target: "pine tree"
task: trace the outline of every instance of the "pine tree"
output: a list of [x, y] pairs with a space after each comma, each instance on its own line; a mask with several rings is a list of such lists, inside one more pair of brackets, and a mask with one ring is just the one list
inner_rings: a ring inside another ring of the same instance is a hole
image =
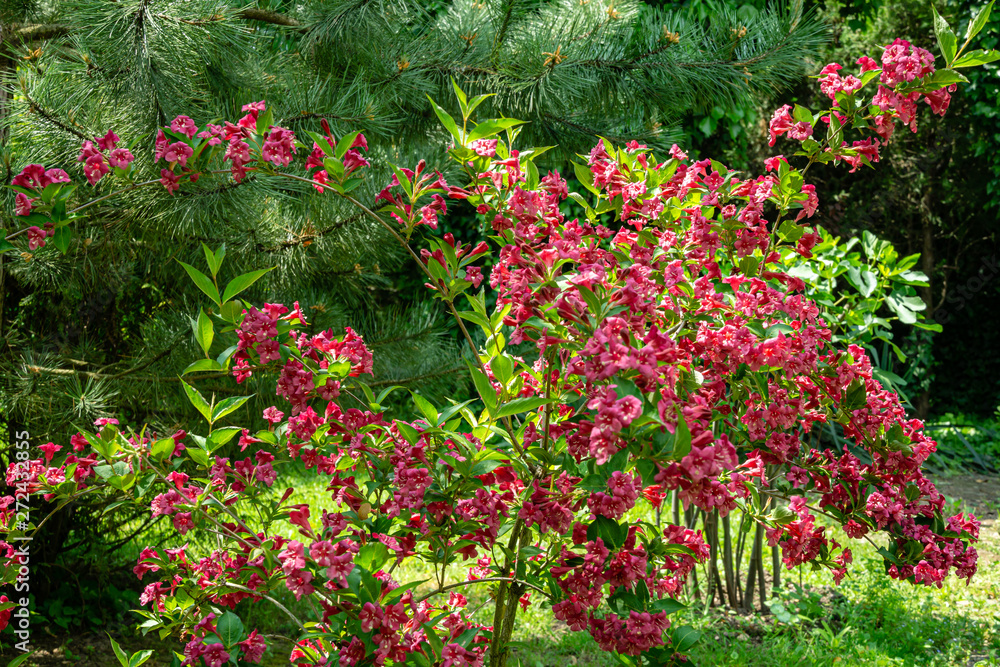
[[[527, 120], [524, 145], [559, 145], [549, 159], [558, 168], [574, 152], [588, 149], [597, 135], [669, 147], [674, 119], [685, 112], [773, 91], [797, 77], [820, 36], [819, 25], [802, 11], [801, 1], [747, 18], [721, 5], [708, 22], [630, 0], [457, 0], [434, 11], [412, 0], [321, 0], [265, 2], [249, 7], [234, 0], [9, 0], [0, 7], [4, 48], [0, 126], [5, 183], [25, 164], [73, 165], [81, 142], [114, 128], [121, 137], [143, 137], [135, 147], [140, 173], [154, 174], [151, 158], [154, 130], [182, 112], [199, 120], [237, 117], [241, 104], [266, 98], [279, 125], [298, 131], [317, 130], [325, 117], [337, 134], [364, 129], [377, 165], [440, 156], [446, 141], [427, 98], [450, 108], [453, 80], [472, 93], [493, 93], [482, 117], [505, 116]], [[339, 202], [286, 182], [255, 175], [242, 183], [207, 179], [173, 197], [159, 189], [139, 189], [106, 202], [82, 224], [66, 256], [50, 247], [31, 254], [2, 256], [0, 325], [5, 344], [0, 355], [0, 412], [51, 438], [113, 411], [168, 432], [189, 417], [177, 375], [196, 355], [188, 317], [204, 302], [174, 260], [202, 264], [202, 244], [227, 249], [227, 272], [277, 267], [246, 296], [256, 301], [302, 301], [317, 330], [349, 324], [363, 333], [376, 354], [379, 383], [415, 382], [426, 391], [452, 390], [462, 363], [452, 334], [435, 306], [421, 301], [420, 282], [405, 272], [399, 251], [380, 230]], [[376, 171], [356, 195], [369, 203], [389, 177]], [[202, 391], [224, 394], [232, 388], [227, 377], [201, 379]], [[0, 225], [15, 227], [11, 192]]]

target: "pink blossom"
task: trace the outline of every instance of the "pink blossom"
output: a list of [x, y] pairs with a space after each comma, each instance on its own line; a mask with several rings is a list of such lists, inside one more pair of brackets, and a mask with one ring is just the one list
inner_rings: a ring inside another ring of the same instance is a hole
[[134, 161], [134, 157], [130, 151], [124, 148], [119, 148], [111, 151], [108, 160], [110, 167], [126, 169]]
[[161, 169], [161, 177], [160, 182], [167, 190], [172, 195], [177, 190], [179, 189], [180, 176], [176, 174], [170, 169]]
[[33, 204], [38, 198], [29, 198], [22, 193], [17, 193], [15, 197], [15, 211], [17, 216], [26, 216], [30, 214], [32, 210]]
[[192, 139], [198, 131], [198, 127], [190, 117], [183, 115], [178, 115], [170, 124], [171, 130], [176, 133], [185, 135], [190, 139]]
[[84, 167], [84, 173], [90, 185], [94, 185], [105, 175], [110, 171], [105, 162], [104, 157], [100, 154], [96, 154], [86, 159]]
[[110, 128], [104, 137], [95, 137], [95, 140], [102, 151], [110, 151], [116, 148], [119, 138]]

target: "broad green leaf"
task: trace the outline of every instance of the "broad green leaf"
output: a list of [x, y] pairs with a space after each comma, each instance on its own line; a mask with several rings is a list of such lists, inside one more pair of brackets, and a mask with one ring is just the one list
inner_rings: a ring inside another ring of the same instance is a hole
[[680, 460], [690, 453], [692, 445], [690, 430], [682, 413], [678, 406], [678, 419], [674, 434], [674, 442], [671, 457], [675, 460]]
[[967, 53], [953, 63], [953, 68], [969, 67], [978, 66], [1000, 60], [1000, 50], [991, 50], [987, 51], [978, 49]]
[[672, 598], [661, 598], [651, 605], [651, 608], [659, 611], [663, 611], [670, 614], [682, 611], [687, 608], [687, 606]]
[[240, 618], [231, 611], [228, 611], [220, 617], [216, 624], [217, 634], [219, 638], [227, 649], [232, 648], [235, 644], [244, 639], [245, 633], [244, 627]]
[[213, 423], [232, 413], [246, 403], [253, 395], [248, 396], [236, 397], [227, 398], [216, 405], [212, 414], [212, 421]]
[[413, 392], [412, 397], [414, 402], [420, 411], [426, 418], [430, 426], [436, 426], [438, 421], [438, 412], [430, 402], [424, 397], [417, 393]]
[[673, 632], [673, 649], [680, 653], [684, 653], [693, 646], [696, 642], [700, 640], [702, 633], [690, 626], [686, 625], [675, 628]]
[[69, 247], [72, 237], [72, 233], [69, 227], [64, 226], [54, 230], [53, 242], [56, 248], [64, 255], [68, 252]]
[[910, 270], [906, 270], [899, 274], [899, 276], [894, 278], [894, 282], [900, 282], [907, 285], [918, 286], [925, 286], [929, 283], [929, 279], [923, 272]]
[[467, 140], [470, 142], [483, 138], [489, 137], [499, 133], [504, 130], [523, 124], [523, 121], [505, 118], [506, 119], [496, 119], [484, 121], [480, 123], [470, 132]]
[[595, 195], [599, 194], [599, 190], [593, 185], [594, 181], [594, 175], [587, 166], [574, 162], [572, 162], [576, 177], [587, 190]]
[[217, 275], [221, 266], [225, 253], [225, 244], [223, 243], [217, 251], [213, 252], [209, 248], [205, 243], [202, 243], [203, 249], [206, 259], [207, 264], [213, 276]]
[[427, 640], [434, 654], [434, 659], [435, 663], [440, 660], [444, 646], [443, 642], [438, 636], [433, 626], [426, 622], [423, 626]]
[[273, 125], [273, 113], [272, 109], [267, 109], [258, 115], [255, 130], [258, 135], [263, 135], [268, 132], [269, 128]]
[[474, 367], [470, 367], [470, 372], [477, 390], [485, 405], [489, 414], [495, 412], [497, 401], [497, 397], [496, 390], [491, 383], [486, 375], [480, 370]]
[[189, 458], [190, 458], [196, 463], [203, 467], [208, 465], [209, 459], [208, 453], [202, 449], [189, 447], [185, 450]]
[[588, 528], [587, 533], [588, 540], [593, 540], [600, 537], [609, 549], [616, 548], [623, 544], [626, 536], [623, 533], [622, 526], [615, 521], [602, 515], [597, 515], [595, 519]]
[[991, 0], [988, 4], [981, 8], [974, 18], [970, 22], [965, 35], [966, 43], [978, 34], [988, 22], [994, 0]]
[[325, 136], [315, 132], [307, 131], [306, 133], [323, 152], [328, 156], [332, 157], [336, 154], [334, 148], [330, 146], [329, 142]]
[[212, 422], [211, 408], [199, 391], [181, 379], [184, 390], [193, 406], [198, 410], [207, 421]]
[[0, 255], [1, 255], [12, 250], [17, 250], [16, 246], [15, 246], [5, 239], [7, 230], [0, 228]]
[[139, 667], [147, 661], [155, 652], [147, 649], [133, 654], [129, 660], [129, 664], [128, 667]]
[[346, 153], [350, 148], [356, 139], [361, 134], [360, 130], [348, 134], [341, 138], [337, 145], [335, 154], [338, 159], [342, 159]]
[[361, 547], [357, 555], [354, 559], [355, 564], [373, 573], [378, 571], [389, 560], [390, 556], [389, 552], [386, 546], [380, 542], [372, 541]]
[[463, 143], [460, 131], [454, 119], [429, 96], [428, 97], [434, 111], [442, 125], [448, 130], [455, 140], [457, 146]]
[[127, 656], [115, 640], [109, 635], [109, 639], [111, 642], [112, 648], [115, 655], [122, 667], [129, 667], [129, 661]]
[[877, 287], [877, 277], [874, 273], [867, 269], [861, 270], [856, 267], [850, 267], [844, 276], [847, 280], [863, 297], [867, 298], [874, 292]]
[[864, 381], [860, 379], [855, 379], [846, 389], [841, 407], [848, 412], [862, 408], [867, 404], [867, 396], [866, 387]]
[[953, 84], [962, 83], [968, 83], [968, 79], [961, 74], [951, 69], [942, 69], [936, 71], [922, 79], [920, 88], [929, 91], [935, 91]]
[[248, 288], [260, 278], [267, 273], [276, 267], [269, 267], [271, 268], [262, 269], [246, 273], [236, 277], [227, 284], [223, 294], [222, 301], [227, 302], [234, 297]]
[[214, 430], [207, 438], [206, 445], [210, 452], [213, 452], [227, 443], [237, 434], [243, 430], [239, 427], [222, 427]]
[[488, 334], [491, 332], [490, 324], [489, 320], [485, 316], [473, 311], [459, 311], [458, 314], [462, 318], [477, 324]]
[[813, 115], [808, 109], [800, 105], [796, 104], [793, 110], [793, 118], [799, 122], [804, 122], [812, 124], [813, 120]]
[[157, 460], [161, 460], [173, 453], [176, 447], [176, 444], [173, 438], [167, 437], [156, 441], [152, 444], [151, 451], [152, 457]]
[[210, 319], [206, 314], [203, 309], [199, 309], [199, 314], [194, 327], [194, 331], [197, 342], [207, 356], [214, 337], [214, 328]]
[[534, 410], [546, 404], [554, 402], [555, 399], [540, 397], [530, 397], [528, 398], [520, 398], [507, 402], [500, 406], [495, 416], [500, 418]]
[[218, 290], [212, 281], [204, 274], [192, 266], [178, 260], [178, 263], [182, 266], [199, 289], [200, 289], [214, 302], [218, 305], [221, 305]]
[[938, 14], [937, 10], [931, 4], [934, 26], [934, 31], [946, 65], [950, 66], [955, 58], [957, 47], [957, 38], [946, 20]]
[[402, 170], [391, 162], [390, 165], [397, 180], [399, 185], [407, 196], [412, 198], [412, 184], [410, 180]]
[[454, 78], [451, 78], [451, 83], [455, 92], [457, 98], [460, 104], [464, 109], [467, 105], [467, 98], [466, 94], [457, 83]]
[[182, 373], [182, 375], [199, 371], [223, 371], [225, 370], [224, 366], [217, 361], [212, 359], [200, 359], [187, 366]]

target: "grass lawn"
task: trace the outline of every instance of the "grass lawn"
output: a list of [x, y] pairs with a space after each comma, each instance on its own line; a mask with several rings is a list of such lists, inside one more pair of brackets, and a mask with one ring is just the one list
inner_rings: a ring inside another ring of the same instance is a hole
[[[692, 666], [720, 665], [782, 667], [852, 665], [869, 667], [923, 665], [1000, 667], [1000, 544], [997, 509], [1000, 498], [1000, 478], [965, 475], [939, 479], [939, 486], [951, 501], [950, 511], [971, 510], [984, 519], [981, 537], [979, 572], [970, 586], [950, 578], [941, 590], [891, 581], [886, 575], [872, 545], [837, 535], [838, 540], [852, 547], [856, 563], [840, 587], [834, 587], [827, 571], [785, 571], [774, 614], [742, 615], [715, 609], [705, 612], [703, 603], [688, 599], [689, 609], [671, 617], [674, 623], [692, 625], [703, 634], [690, 653]], [[512, 664], [518, 667], [609, 667], [618, 663], [599, 649], [588, 634], [572, 632], [542, 607], [533, 604], [520, 618]], [[45, 667], [72, 665], [109, 667], [116, 664], [106, 634], [53, 632], [38, 622], [32, 639], [37, 651], [25, 664]], [[293, 635], [295, 627], [271, 605], [244, 603], [236, 610], [247, 625], [271, 633]], [[115, 637], [130, 651], [153, 647], [157, 655], [146, 665], [167, 665], [177, 644], [133, 636], [126, 626]], [[419, 564], [398, 568], [393, 575], [400, 582], [429, 578], [431, 570]], [[265, 658], [268, 666], [287, 665], [287, 646], [276, 640]], [[294, 485], [310, 501], [321, 501], [325, 495], [321, 486]], [[305, 618], [311, 613], [286, 592], [279, 599]], [[476, 596], [472, 588], [466, 589], [471, 609], [488, 600]], [[476, 616], [488, 624], [488, 604]], [[15, 657], [8, 647], [0, 661]], [[454, 577], [464, 576], [464, 570], [455, 569]]]

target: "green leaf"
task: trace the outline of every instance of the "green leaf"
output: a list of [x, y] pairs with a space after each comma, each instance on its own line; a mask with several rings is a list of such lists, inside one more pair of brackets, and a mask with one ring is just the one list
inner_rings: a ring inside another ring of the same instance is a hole
[[961, 74], [951, 69], [942, 69], [936, 71], [922, 79], [919, 88], [928, 92], [935, 91], [953, 84], [962, 83], [968, 83], [968, 79]]
[[865, 298], [869, 297], [875, 290], [877, 286], [877, 276], [869, 270], [860, 270], [855, 267], [850, 267], [845, 275], [848, 282]]
[[593, 185], [594, 181], [594, 175], [587, 166], [572, 162], [576, 177], [587, 190], [595, 195], [599, 195], [599, 190]]
[[534, 410], [546, 404], [554, 402], [555, 399], [540, 397], [530, 397], [528, 398], [518, 398], [503, 404], [499, 409], [495, 417], [500, 418]]
[[444, 646], [442, 641], [438, 636], [431, 624], [427, 623], [422, 625], [429, 644], [434, 654], [434, 658], [435, 662], [440, 659]]
[[923, 272], [910, 270], [907, 270], [900, 273], [898, 277], [894, 278], [894, 282], [900, 282], [907, 285], [918, 286], [925, 286], [929, 284], [929, 279]]
[[335, 154], [334, 148], [330, 146], [329, 142], [325, 136], [315, 132], [307, 131], [306, 134], [313, 139], [314, 143], [319, 146], [326, 156], [333, 157]]
[[248, 288], [260, 278], [267, 273], [276, 267], [269, 267], [271, 268], [262, 269], [246, 273], [236, 277], [227, 284], [223, 294], [222, 301], [226, 302], [234, 297]]
[[587, 536], [588, 540], [592, 540], [600, 537], [609, 548], [617, 548], [623, 545], [626, 536], [623, 531], [622, 526], [615, 521], [602, 515], [597, 515], [594, 522], [588, 527]]
[[806, 108], [800, 105], [796, 104], [793, 110], [793, 118], [798, 122], [805, 122], [811, 125], [813, 122], [813, 114]]
[[178, 262], [183, 267], [197, 287], [203, 291], [212, 301], [221, 306], [218, 290], [212, 281], [204, 274], [192, 266], [178, 260]]
[[175, 451], [176, 444], [173, 438], [167, 437], [156, 441], [152, 444], [151, 451], [151, 456], [157, 460], [161, 460], [171, 454]]
[[685, 625], [675, 628], [673, 632], [673, 647], [677, 652], [682, 653], [691, 648], [701, 638], [702, 633], [690, 626]]
[[272, 109], [268, 109], [258, 115], [255, 130], [258, 135], [264, 135], [273, 124], [273, 113]]
[[434, 111], [442, 125], [448, 130], [455, 140], [456, 145], [462, 145], [462, 139], [461, 134], [454, 119], [428, 95], [427, 97], [431, 104]]
[[207, 356], [214, 337], [214, 328], [210, 319], [205, 313], [203, 309], [199, 309], [199, 314], [194, 326], [194, 331], [196, 340]]
[[193, 406], [198, 410], [207, 421], [212, 422], [210, 406], [198, 390], [182, 380], [181, 380], [184, 390]]
[[497, 405], [497, 397], [496, 390], [490, 382], [487, 376], [478, 368], [472, 367], [470, 373], [477, 390], [485, 405], [488, 413], [492, 414], [495, 410]]
[[467, 98], [466, 94], [457, 83], [454, 78], [451, 78], [451, 83], [455, 92], [456, 96], [461, 106], [464, 108], [467, 106]]
[[240, 427], [222, 427], [214, 430], [207, 438], [206, 445], [210, 452], [213, 452], [227, 443], [238, 433], [242, 430]]
[[656, 601], [651, 607], [653, 609], [666, 612], [668, 615], [682, 611], [688, 607], [677, 600], [670, 598], [663, 598]]
[[359, 130], [352, 133], [350, 133], [341, 138], [337, 145], [335, 154], [338, 159], [343, 159], [344, 156], [354, 142], [357, 137], [362, 133]]
[[202, 243], [204, 253], [206, 257], [207, 264], [213, 276], [217, 275], [225, 255], [225, 244], [223, 243], [217, 251], [213, 253], [205, 243]]
[[1000, 59], [1000, 50], [992, 50], [986, 51], [981, 49], [977, 49], [967, 53], [954, 62], [952, 66], [955, 68], [970, 67], [977, 66], [990, 63]]
[[112, 648], [115, 655], [122, 667], [129, 667], [129, 661], [127, 656], [115, 640], [108, 634], [109, 638], [111, 642]]
[[987, 5], [982, 8], [970, 22], [965, 35], [966, 43], [974, 37], [981, 31], [988, 21], [994, 1], [995, 0], [991, 0]]
[[390, 556], [389, 552], [386, 546], [380, 542], [369, 542], [360, 549], [357, 555], [354, 559], [355, 564], [370, 572], [375, 573], [389, 560]]
[[16, 246], [15, 246], [5, 239], [7, 230], [0, 228], [0, 255], [1, 255], [12, 250], [17, 250]]
[[223, 371], [226, 369], [218, 361], [211, 359], [200, 359], [187, 366], [182, 373], [182, 375], [199, 371]]
[[475, 323], [481, 327], [487, 335], [491, 332], [491, 326], [488, 318], [474, 311], [459, 311], [458, 314], [462, 318]]
[[128, 667], [139, 667], [147, 661], [155, 652], [147, 649], [133, 654], [130, 659]]
[[678, 408], [678, 419], [674, 434], [674, 442], [671, 457], [675, 460], [680, 460], [690, 452], [692, 447], [691, 434], [685, 419], [679, 407]]
[[864, 407], [867, 403], [867, 397], [865, 381], [859, 378], [852, 381], [844, 393], [843, 401], [841, 406], [845, 411], [850, 412]]
[[189, 447], [185, 450], [188, 456], [196, 463], [203, 467], [207, 466], [209, 461], [208, 453], [202, 449]]
[[227, 649], [232, 647], [244, 638], [245, 632], [243, 624], [239, 617], [231, 611], [228, 611], [220, 617], [216, 625], [217, 632], [216, 633], [224, 645]]
[[72, 237], [72, 233], [69, 227], [64, 226], [54, 230], [53, 242], [56, 248], [64, 255], [68, 252], [69, 247]]
[[938, 14], [937, 10], [931, 4], [934, 26], [934, 31], [940, 48], [946, 64], [950, 66], [955, 58], [957, 47], [957, 38], [946, 20]]
[[248, 401], [253, 395], [248, 396], [228, 398], [216, 405], [213, 411], [211, 420], [213, 423], [232, 413]]
[[412, 397], [414, 402], [420, 411], [426, 418], [430, 426], [436, 426], [438, 421], [438, 412], [428, 400], [419, 394], [412, 392]]
[[504, 130], [523, 124], [520, 120], [504, 118], [505, 119], [496, 119], [484, 121], [480, 123], [469, 133], [468, 142], [495, 135]]

